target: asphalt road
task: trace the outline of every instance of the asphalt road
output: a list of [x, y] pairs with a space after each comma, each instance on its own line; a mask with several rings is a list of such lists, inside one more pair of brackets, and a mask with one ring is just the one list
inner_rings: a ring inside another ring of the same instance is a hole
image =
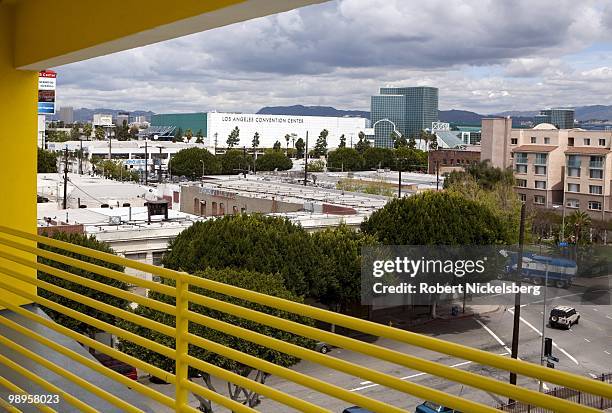
[[[565, 290], [549, 287], [547, 313], [553, 305], [567, 304], [574, 306], [581, 314], [580, 322], [569, 330], [557, 330], [545, 326], [545, 336], [554, 338], [553, 354], [560, 359], [555, 368], [588, 377], [593, 377], [602, 373], [612, 372], [612, 305], [599, 306], [579, 304], [578, 287]], [[513, 306], [500, 306], [497, 311], [470, 318], [435, 321], [412, 329], [416, 332], [491, 352], [497, 354], [509, 356], [512, 336], [513, 316]], [[328, 356], [343, 359], [418, 384], [461, 396], [493, 406], [506, 400], [499, 396], [386, 362], [341, 349], [334, 349]], [[412, 411], [422, 400], [365, 380], [332, 370], [307, 361], [301, 361], [294, 369], [305, 374], [319, 378], [342, 388], [387, 402]], [[543, 302], [537, 300], [521, 307], [519, 358], [534, 363], [540, 363]], [[379, 339], [376, 344], [460, 369], [505, 381], [509, 378], [507, 372], [386, 339]], [[338, 413], [352, 404], [328, 395], [319, 393], [272, 375], [265, 384], [287, 393], [294, 395]], [[264, 398], [257, 410], [265, 413], [290, 412], [294, 410]], [[539, 383], [534, 379], [518, 376], [519, 385], [537, 390]], [[150, 385], [166, 393], [173, 394], [173, 386]], [[216, 388], [226, 390], [226, 384], [216, 381]], [[553, 384], [545, 383], [545, 388], [553, 388]]]

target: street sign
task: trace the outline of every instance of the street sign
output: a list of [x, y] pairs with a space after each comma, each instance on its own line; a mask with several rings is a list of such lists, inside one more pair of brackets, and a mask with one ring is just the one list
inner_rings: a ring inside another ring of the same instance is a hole
[[559, 242], [559, 247], [567, 247], [568, 245], [568, 243], [566, 242]]
[[547, 357], [548, 361], [559, 362], [559, 359], [558, 358], [551, 355]]
[[554, 370], [555, 366], [553, 363], [549, 362], [547, 362], [547, 367], [549, 368], [553, 368]]

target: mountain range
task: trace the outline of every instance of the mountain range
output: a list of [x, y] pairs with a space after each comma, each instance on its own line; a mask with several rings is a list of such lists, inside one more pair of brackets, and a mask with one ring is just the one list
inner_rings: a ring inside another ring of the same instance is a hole
[[[352, 117], [370, 117], [370, 111], [336, 109], [330, 106], [315, 106], [294, 105], [290, 106], [269, 106], [261, 108], [257, 113], [261, 114], [303, 116]], [[515, 122], [529, 121], [540, 111], [536, 110], [522, 111], [505, 111], [486, 115], [464, 110], [452, 109], [450, 110], [439, 110], [439, 120], [445, 122], [472, 125], [480, 125], [482, 118], [494, 116], [511, 116]], [[597, 120], [612, 120], [612, 105], [591, 105], [575, 107], [576, 119], [580, 121]], [[91, 121], [95, 113], [101, 113], [112, 114], [115, 118], [119, 112], [129, 112], [131, 116], [144, 116], [149, 120], [155, 112], [142, 110], [128, 111], [115, 109], [101, 108], [90, 109], [86, 108], [74, 109], [74, 120], [80, 122]], [[54, 115], [48, 119], [58, 119], [58, 115]]]

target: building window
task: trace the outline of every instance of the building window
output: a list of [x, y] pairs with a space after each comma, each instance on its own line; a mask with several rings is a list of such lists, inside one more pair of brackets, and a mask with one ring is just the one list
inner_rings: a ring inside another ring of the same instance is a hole
[[584, 145], [586, 146], [590, 146], [590, 138], [584, 138]]
[[580, 177], [580, 168], [572, 167], [568, 167], [567, 172], [568, 177]]
[[518, 139], [516, 138], [511, 138], [511, 145], [517, 145], [518, 143]]
[[527, 187], [527, 180], [525, 179], [517, 179], [516, 182], [516, 184], [518, 187], [525, 188]]
[[211, 204], [212, 210], [211, 214], [214, 216], [218, 215], [217, 214], [217, 202], [213, 201]]
[[547, 154], [545, 153], [536, 153], [535, 156], [535, 164], [538, 165], [546, 165], [547, 161]]
[[544, 144], [550, 144], [550, 139], [549, 137], [545, 137], [544, 140]]
[[156, 251], [152, 253], [152, 264], [156, 266], [161, 266], [162, 264], [162, 260], [164, 253], [163, 251]]
[[605, 146], [606, 144], [606, 140], [604, 139], [599, 139], [599, 146]]
[[601, 169], [590, 169], [589, 171], [589, 175], [591, 179], [603, 179], [603, 170]]
[[537, 142], [537, 138], [535, 137], [531, 137], [531, 144], [536, 144]]
[[568, 183], [567, 190], [569, 192], [580, 192], [580, 184], [572, 183]]
[[574, 145], [574, 139], [573, 137], [569, 137], [568, 140], [568, 146], [573, 147]]
[[148, 253], [144, 252], [142, 253], [133, 253], [125, 254], [125, 258], [136, 261], [142, 262], [146, 262], [147, 254]]
[[224, 203], [219, 203], [219, 214], [221, 215], [225, 215], [225, 208]]
[[546, 175], [546, 166], [537, 165], [533, 167], [536, 175]]
[[545, 201], [545, 197], [541, 195], [534, 195], [534, 204], [540, 205], [544, 205]]
[[515, 162], [518, 164], [526, 164], [528, 163], [527, 154], [525, 153], [516, 153], [515, 158]]
[[592, 194], [600, 195], [603, 193], [602, 190], [602, 186], [598, 185], [589, 185], [589, 193]]
[[570, 208], [579, 208], [579, 200], [575, 199], [567, 199], [566, 202], [566, 206]]
[[527, 198], [526, 194], [521, 194], [523, 193], [517, 195], [519, 195], [519, 200], [522, 202], [526, 202]]
[[516, 173], [522, 174], [526, 174], [527, 172], [527, 165], [519, 164], [520, 165], [516, 165]]
[[589, 201], [588, 205], [588, 209], [590, 210], [594, 210], [601, 211], [602, 207], [601, 206], [601, 202], [597, 201]]
[[603, 156], [591, 156], [590, 158], [589, 167], [592, 168], [603, 168], [604, 158]]
[[535, 188], [538, 189], [546, 189], [546, 181], [540, 181], [536, 180], [535, 183]]

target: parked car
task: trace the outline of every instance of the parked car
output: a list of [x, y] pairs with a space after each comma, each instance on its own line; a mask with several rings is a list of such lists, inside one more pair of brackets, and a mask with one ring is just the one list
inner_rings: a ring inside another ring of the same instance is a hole
[[357, 406], [354, 406], [344, 409], [342, 413], [374, 413], [369, 410]]
[[137, 380], [137, 372], [136, 368], [124, 362], [102, 353], [94, 353], [93, 355], [101, 364], [110, 369], [129, 378], [133, 380]]
[[446, 407], [440, 405], [429, 401], [427, 401], [416, 407], [415, 413], [460, 413], [459, 411]]
[[569, 329], [573, 325], [579, 323], [580, 315], [575, 308], [567, 306], [557, 306], [551, 310], [549, 319], [550, 327], [555, 328], [562, 328]]

